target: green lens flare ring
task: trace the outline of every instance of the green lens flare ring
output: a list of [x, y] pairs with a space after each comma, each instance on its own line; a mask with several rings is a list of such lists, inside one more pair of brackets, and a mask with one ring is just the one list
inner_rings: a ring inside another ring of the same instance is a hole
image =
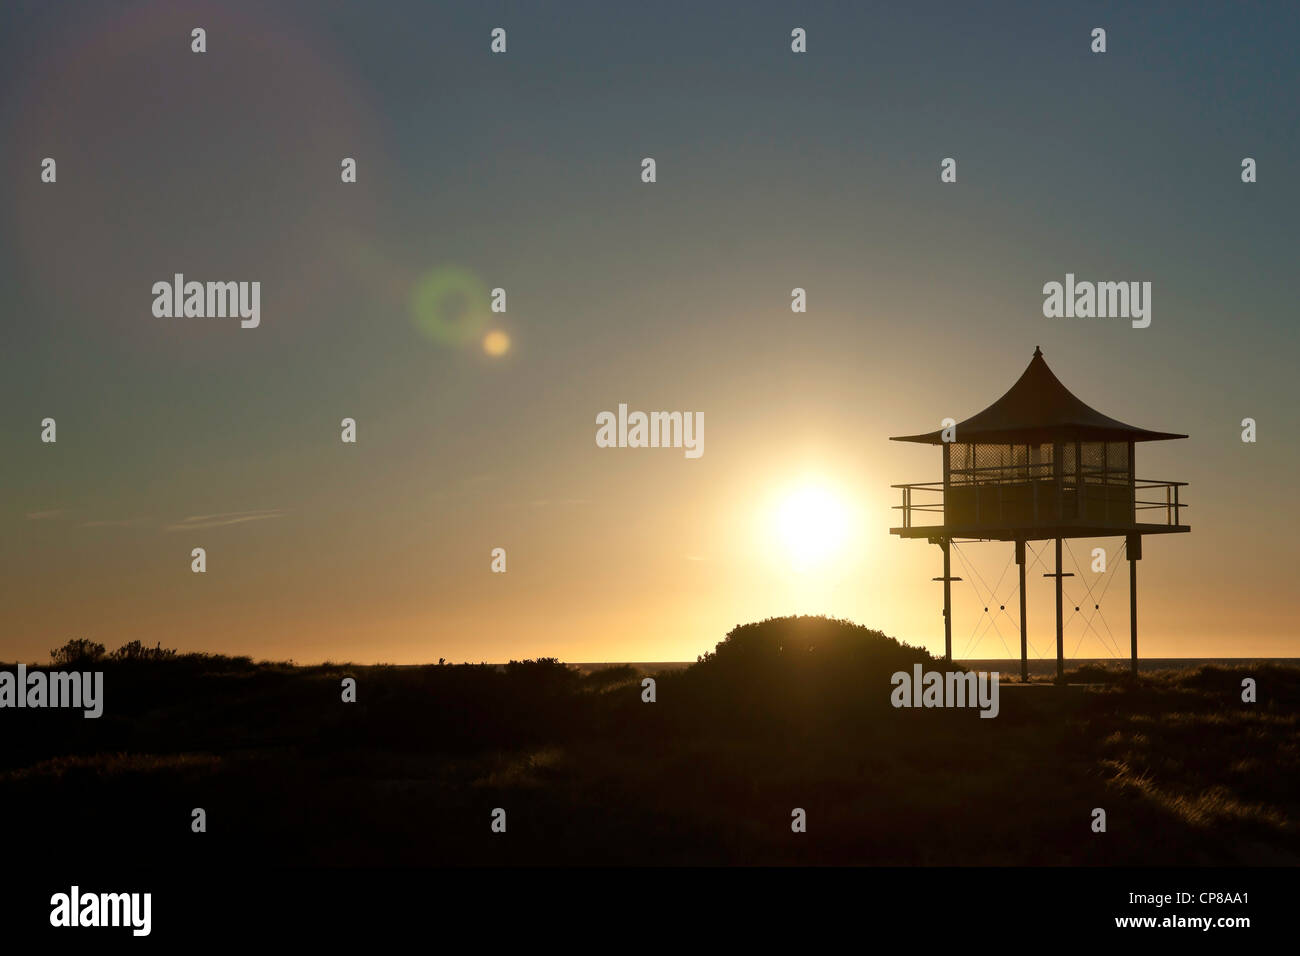
[[458, 346], [466, 345], [480, 337], [490, 317], [489, 294], [484, 284], [470, 271], [455, 267], [443, 267], [429, 272], [418, 280], [412, 292], [411, 307], [415, 327], [428, 338], [439, 343]]

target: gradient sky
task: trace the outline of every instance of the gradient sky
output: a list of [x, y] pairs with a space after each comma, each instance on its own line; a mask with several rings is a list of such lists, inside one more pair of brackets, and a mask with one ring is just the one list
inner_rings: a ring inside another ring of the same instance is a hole
[[[1138, 477], [1184, 480], [1191, 534], [1148, 539], [1140, 568], [1142, 656], [1300, 656], [1293, 611], [1298, 524], [1288, 505], [1299, 468], [1295, 286], [1300, 190], [1294, 5], [1089, 4], [902, 5], [757, 3], [9, 3], [0, 12], [0, 306], [4, 319], [0, 373], [0, 658], [39, 660], [70, 637], [311, 660], [694, 660], [737, 624], [791, 612], [839, 615], [942, 652], [940, 550], [890, 536], [897, 482], [939, 479], [939, 450], [887, 441], [984, 409], [1020, 375], [1037, 344], [1067, 388], [1108, 416], [1192, 437], [1138, 446]], [[438, 345], [414, 329], [409, 297], [421, 275], [454, 266], [508, 291], [506, 356]], [[772, 507], [809, 476], [836, 488], [852, 510], [847, 548], [829, 571], [796, 574], [774, 551]], [[1152, 281], [1153, 324], [1043, 318], [1041, 286], [1070, 272], [1087, 279]], [[196, 280], [260, 280], [262, 326], [243, 330], [235, 319], [154, 319], [150, 286], [178, 271]], [[705, 454], [595, 447], [595, 415], [618, 406], [705, 412]], [[1016, 624], [970, 645], [982, 607], [958, 585], [953, 622], [957, 656], [1004, 657]], [[1051, 583], [1030, 577], [1030, 639], [1037, 656], [1053, 651]], [[1127, 568], [1121, 563], [1101, 611], [1118, 646], [1127, 649]], [[965, 547], [991, 584], [1010, 558], [1009, 543]], [[1109, 657], [1106, 643], [1071, 620], [1066, 652]], [[341, 157], [358, 159], [359, 183], [339, 183]], [[1088, 52], [1092, 27], [1108, 29], [1109, 53]], [[508, 54], [487, 52], [494, 26], [508, 29]], [[957, 158], [959, 183], [939, 183], [939, 161]], [[1258, 160], [1259, 183], [1240, 183], [1241, 157]], [[789, 52], [792, 27], [808, 29], [808, 54]], [[792, 287], [808, 289], [808, 314], [790, 313]], [[191, 27], [206, 27], [208, 53], [189, 52]], [[358, 420], [357, 445], [339, 442], [342, 417]], [[506, 547], [509, 572], [490, 574], [489, 552]], [[190, 549], [207, 548], [208, 573], [190, 573]], [[58, 184], [38, 181], [44, 156], [58, 160]], [[641, 157], [657, 159], [658, 183], [640, 183]], [[1258, 444], [1240, 442], [1244, 416], [1259, 421]], [[58, 444], [40, 443], [44, 417], [58, 420]]]

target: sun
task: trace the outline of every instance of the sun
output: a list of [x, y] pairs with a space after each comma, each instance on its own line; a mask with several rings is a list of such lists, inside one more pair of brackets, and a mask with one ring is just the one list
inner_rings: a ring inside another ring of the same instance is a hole
[[842, 554], [851, 530], [851, 509], [842, 496], [826, 484], [813, 482], [800, 485], [778, 501], [772, 520], [772, 529], [778, 545], [785, 558], [794, 569], [804, 571], [818, 569], [832, 562]]

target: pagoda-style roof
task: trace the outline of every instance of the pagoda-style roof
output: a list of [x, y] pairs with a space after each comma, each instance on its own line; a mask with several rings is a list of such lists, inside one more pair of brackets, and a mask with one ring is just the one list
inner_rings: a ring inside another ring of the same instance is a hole
[[[1056, 441], [1147, 441], [1184, 438], [1188, 435], [1148, 430], [1130, 425], [1104, 415], [1082, 402], [1061, 383], [1047, 365], [1037, 346], [1030, 363], [1022, 375], [1004, 395], [984, 410], [956, 425], [956, 441], [962, 443], [1034, 443]], [[894, 437], [890, 440], [943, 445], [942, 429], [927, 433]]]

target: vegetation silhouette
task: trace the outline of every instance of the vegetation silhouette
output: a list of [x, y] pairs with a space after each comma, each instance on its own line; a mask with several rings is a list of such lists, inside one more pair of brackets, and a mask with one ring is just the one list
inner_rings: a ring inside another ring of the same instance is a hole
[[85, 639], [71, 639], [62, 647], [50, 650], [53, 667], [57, 668], [64, 667], [74, 668], [87, 666], [103, 658], [105, 654], [105, 646], [101, 644]]
[[851, 622], [818, 615], [772, 618], [734, 628], [716, 648], [698, 658], [696, 665], [670, 678], [672, 700], [682, 700], [680, 711], [696, 721], [702, 717], [718, 728], [771, 732], [805, 731], [817, 726], [853, 724], [866, 719], [879, 719], [891, 709], [888, 694], [879, 691], [890, 686], [891, 675], [900, 670], [911, 674], [915, 664], [933, 668], [936, 661], [928, 652]]
[[[690, 667], [653, 673], [629, 664], [584, 671], [554, 659], [413, 666], [325, 664], [306, 666], [127, 644], [113, 652], [83, 638], [52, 651], [53, 668], [89, 663], [104, 673], [104, 716], [87, 721], [78, 710], [6, 709], [6, 746], [0, 749], [0, 800], [16, 821], [9, 851], [76, 861], [242, 868], [263, 865], [698, 864], [1093, 865], [1300, 864], [1300, 667], [1245, 663], [1129, 676], [1119, 668], [1086, 665], [1067, 675], [1076, 687], [1002, 685], [1000, 715], [987, 721], [974, 709], [894, 709], [889, 702], [894, 671], [948, 669], [923, 650], [846, 621], [801, 615], [741, 625]], [[1097, 805], [1107, 809], [1110, 833], [1102, 839], [1088, 826]], [[491, 808], [508, 809], [508, 833], [490, 833]], [[796, 806], [808, 811], [808, 832], [792, 834], [789, 815]], [[192, 808], [207, 810], [209, 833], [189, 832]], [[1242, 678], [1257, 680], [1259, 703], [1241, 701]], [[357, 680], [357, 703], [340, 699], [344, 677]], [[644, 702], [646, 677], [655, 679], [655, 703]]]

